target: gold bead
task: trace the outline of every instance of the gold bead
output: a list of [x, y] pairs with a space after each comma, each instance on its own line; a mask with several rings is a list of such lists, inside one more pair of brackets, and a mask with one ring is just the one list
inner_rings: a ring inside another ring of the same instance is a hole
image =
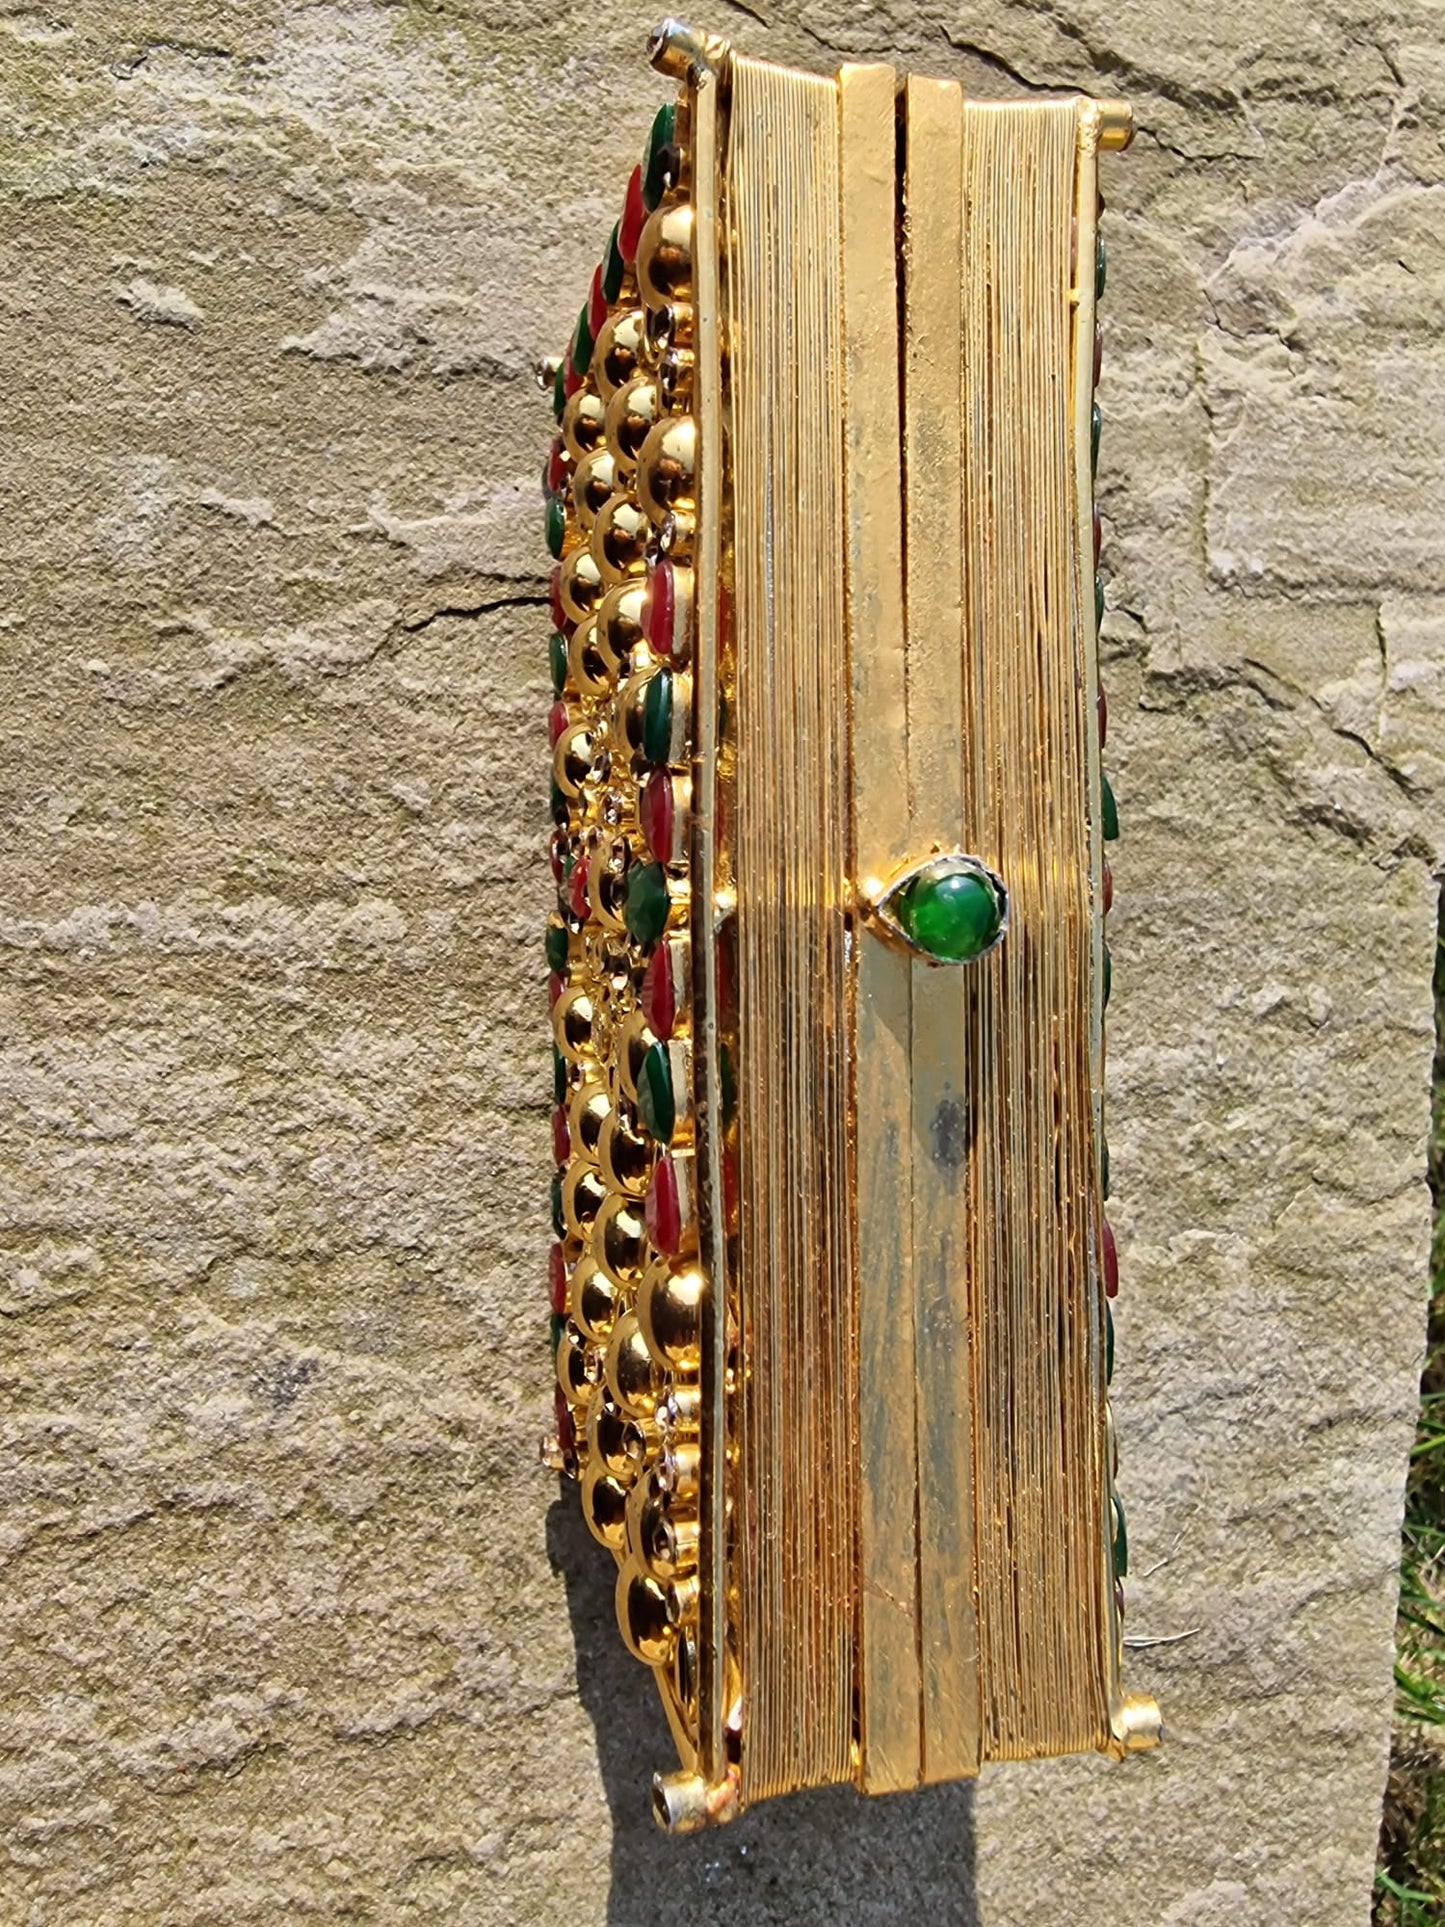
[[689, 1503], [696, 1502], [700, 1490], [701, 1446], [698, 1440], [675, 1437], [667, 1438], [662, 1447], [658, 1463], [659, 1479], [664, 1487]]
[[635, 1314], [628, 1311], [617, 1319], [609, 1338], [603, 1362], [603, 1376], [612, 1399], [626, 1416], [651, 1419], [665, 1385], [664, 1376], [657, 1367], [641, 1334]]
[[668, 1260], [659, 1257], [647, 1267], [638, 1290], [637, 1317], [650, 1353], [660, 1366], [672, 1371], [696, 1372], [700, 1365], [701, 1308], [706, 1289], [703, 1273], [696, 1265], [673, 1266]]
[[699, 1534], [697, 1519], [691, 1509], [660, 1489], [654, 1468], [638, 1481], [627, 1499], [626, 1540], [630, 1556], [653, 1576], [667, 1582], [696, 1569]]
[[656, 365], [659, 392], [665, 408], [670, 413], [680, 412], [690, 407], [695, 373], [695, 356], [693, 348], [674, 339], [669, 339], [659, 352]]
[[638, 285], [644, 304], [650, 307], [666, 304], [691, 294], [693, 259], [693, 211], [689, 202], [660, 205], [647, 219], [639, 239], [635, 264]]
[[[695, 311], [689, 301], [676, 301], [647, 309], [644, 336], [644, 356], [647, 366], [661, 375], [664, 363], [671, 353], [687, 354], [690, 364], [695, 325]], [[669, 393], [668, 383], [664, 382], [661, 391], [670, 413], [677, 406], [675, 396]]]
[[598, 1170], [592, 1165], [581, 1160], [572, 1160], [567, 1168], [562, 1187], [563, 1217], [569, 1235], [584, 1239], [609, 1194]]
[[588, 1248], [572, 1268], [569, 1284], [569, 1309], [574, 1322], [588, 1340], [596, 1344], [605, 1345], [618, 1313], [620, 1297], [618, 1286], [597, 1264]]
[[646, 1136], [638, 1129], [630, 1106], [626, 1111], [619, 1107], [610, 1112], [599, 1146], [599, 1166], [610, 1187], [639, 1198], [645, 1193], [652, 1166], [652, 1148]]
[[606, 436], [614, 456], [617, 477], [625, 481], [633, 473], [638, 455], [653, 425], [663, 413], [656, 384], [650, 376], [641, 374], [634, 377], [615, 393], [606, 408]]
[[575, 461], [580, 461], [593, 449], [601, 445], [607, 435], [605, 407], [600, 397], [587, 388], [577, 390], [569, 399], [564, 410], [562, 429], [564, 444]]
[[610, 450], [604, 445], [598, 445], [575, 466], [571, 482], [572, 500], [578, 523], [584, 532], [590, 532], [596, 516], [606, 504], [614, 488], [614, 461]]
[[598, 608], [596, 646], [608, 661], [614, 675], [619, 675], [636, 645], [642, 641], [647, 591], [645, 582], [630, 579], [609, 589]]
[[579, 623], [586, 621], [593, 613], [601, 599], [604, 587], [600, 572], [589, 548], [579, 547], [567, 552], [560, 565], [559, 592], [563, 608], [572, 620]]
[[702, 1405], [700, 1385], [675, 1379], [657, 1409], [657, 1423], [669, 1445], [679, 1445], [696, 1439], [700, 1433]]
[[627, 1489], [597, 1459], [590, 1459], [583, 1477], [581, 1497], [583, 1516], [593, 1536], [610, 1549], [621, 1551], [626, 1541], [626, 1521]]
[[637, 1097], [637, 1079], [643, 1058], [656, 1040], [640, 1008], [635, 1008], [624, 1020], [616, 1036], [615, 1075], [620, 1095], [635, 1104]]
[[634, 950], [630, 940], [625, 934], [589, 926], [584, 935], [584, 953], [586, 966], [596, 984], [620, 1000], [631, 991], [634, 973]]
[[604, 699], [611, 694], [616, 679], [615, 672], [597, 644], [597, 618], [575, 627], [567, 645], [568, 669], [572, 681], [581, 693], [595, 701]]
[[617, 1615], [624, 1642], [634, 1656], [653, 1666], [669, 1663], [681, 1625], [696, 1615], [697, 1584], [689, 1578], [666, 1586], [643, 1572], [635, 1563], [628, 1559], [619, 1570], [616, 1592]]
[[639, 1278], [648, 1251], [643, 1213], [636, 1201], [612, 1192], [598, 1211], [592, 1243], [594, 1254], [603, 1268], [619, 1287], [630, 1293]]
[[563, 1332], [556, 1349], [556, 1372], [558, 1382], [569, 1401], [575, 1405], [585, 1400], [601, 1376], [601, 1357], [597, 1348], [588, 1345], [577, 1330], [569, 1324]]
[[588, 899], [592, 916], [607, 929], [619, 934], [625, 932], [626, 876], [629, 848], [626, 837], [599, 840], [588, 862]]
[[695, 509], [696, 425], [691, 415], [665, 418], [657, 423], [649, 433], [637, 463], [637, 485], [641, 504], [654, 524], [662, 524], [672, 513]]
[[581, 720], [564, 728], [553, 750], [553, 774], [564, 795], [575, 801], [598, 771], [599, 753], [602, 747], [601, 734]]
[[621, 1413], [602, 1384], [592, 1392], [587, 1414], [586, 1436], [589, 1458], [598, 1460], [626, 1487], [630, 1487], [642, 1472], [652, 1440], [644, 1424]]
[[568, 1121], [570, 1140], [574, 1155], [597, 1163], [602, 1129], [611, 1110], [611, 1101], [604, 1083], [594, 1075], [588, 1074], [568, 1101]]
[[647, 546], [652, 536], [652, 527], [647, 514], [627, 495], [614, 494], [593, 525], [590, 541], [591, 554], [604, 583], [610, 587], [630, 577], [640, 577], [644, 571]]
[[640, 308], [620, 310], [610, 317], [601, 330], [595, 346], [593, 365], [597, 386], [604, 403], [638, 371], [645, 340], [645, 316]]
[[572, 985], [563, 990], [552, 1010], [554, 1039], [563, 1056], [575, 1063], [597, 1060], [606, 1054], [601, 1047], [605, 1039], [605, 1028], [586, 990], [581, 985]]

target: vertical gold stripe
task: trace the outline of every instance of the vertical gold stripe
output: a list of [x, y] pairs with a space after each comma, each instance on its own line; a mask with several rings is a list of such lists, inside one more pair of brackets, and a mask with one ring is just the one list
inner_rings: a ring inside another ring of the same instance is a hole
[[[917, 1579], [912, 1227], [906, 1201], [911, 1161], [910, 961], [865, 924], [858, 932], [855, 989], [855, 1130], [858, 1296], [859, 1602], [859, 1778], [866, 1791], [883, 1792], [917, 1784], [920, 1774], [920, 1671]], [[851, 666], [854, 870], [863, 890], [889, 876], [908, 857], [906, 666], [904, 653], [896, 229], [896, 76], [889, 66], [844, 66], [839, 77], [846, 465], [848, 647]]]
[[974, 1285], [978, 1599], [984, 1755], [1004, 1758], [1080, 1749], [1108, 1738], [1104, 1694], [1108, 1660], [1098, 1552], [1102, 1503], [1092, 1005], [1095, 990], [1087, 642], [1080, 563], [1080, 468], [1069, 229], [1076, 210], [1077, 105], [1070, 101], [1017, 106], [969, 105], [964, 116], [963, 163], [970, 240], [963, 257], [966, 712], [973, 753], [966, 791], [966, 842], [1004, 875], [1012, 902], [1006, 943], [973, 975], [969, 1043], [979, 1074], [977, 1149], [971, 1173], [969, 1262]]
[[742, 1170], [738, 1284], [744, 1358], [739, 1574], [745, 1715], [742, 1774], [745, 1797], [851, 1777], [855, 1575], [854, 1317], [848, 1117], [850, 1081], [845, 918], [849, 829], [842, 427], [836, 389], [841, 360], [837, 85], [741, 58], [734, 59], [728, 133], [730, 360], [736, 599], [739, 1133]]
[[[972, 1424], [969, 1361], [971, 1345], [966, 1252], [966, 1178], [970, 1128], [969, 1055], [962, 1019], [967, 983], [959, 972], [917, 961], [912, 965], [912, 1217], [917, 1423], [920, 1632], [922, 1657], [922, 1772], [931, 1781], [973, 1773], [978, 1765], [978, 1654], [974, 1604]], [[962, 649], [960, 575], [963, 512], [959, 375], [964, 221], [961, 169], [962, 98], [957, 84], [910, 79], [906, 95], [904, 448], [907, 513], [906, 570], [910, 825], [914, 858], [964, 842]]]
[[[1099, 691], [1098, 640], [1093, 584], [1091, 419], [1093, 341], [1096, 319], [1096, 251], [1098, 228], [1098, 143], [1101, 115], [1096, 102], [1077, 102], [1076, 233], [1072, 414], [1077, 505], [1076, 546], [1084, 650], [1086, 719], [1096, 717]], [[1115, 1602], [1112, 1539], [1112, 1467], [1108, 1441], [1103, 1290], [1095, 1265], [1092, 1322], [1096, 1336], [1095, 1391], [1103, 1495], [1098, 1540], [1109, 1724], [1117, 1736], [1122, 1733], [1122, 1633]], [[1091, 917], [1090, 1045], [1096, 1142], [1103, 1142], [1104, 1059], [1102, 870], [1103, 866], [1101, 755], [1097, 729], [1086, 727]], [[1096, 1228], [1104, 1216], [1101, 1179], [1096, 1160], [1094, 1208]]]
[[700, 66], [693, 77], [692, 107], [696, 289], [696, 392], [700, 464], [696, 550], [697, 632], [694, 666], [695, 705], [690, 846], [695, 1099], [700, 1251], [708, 1286], [702, 1309], [702, 1450], [700, 1470], [698, 1764], [704, 1779], [715, 1786], [725, 1774], [725, 1710], [726, 1544], [725, 1520], [726, 1234], [721, 1203], [717, 952], [715, 939], [718, 640], [723, 423], [720, 346], [718, 196], [718, 82], [712, 69]]

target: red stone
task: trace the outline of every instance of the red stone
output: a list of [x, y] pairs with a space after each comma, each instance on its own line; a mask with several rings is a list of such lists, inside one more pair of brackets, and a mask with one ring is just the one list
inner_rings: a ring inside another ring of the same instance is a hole
[[582, 386], [583, 377], [576, 369], [573, 363], [570, 345], [563, 375], [563, 391], [565, 396], [569, 398]]
[[566, 1316], [568, 1309], [568, 1274], [563, 1246], [560, 1242], [553, 1242], [549, 1254], [549, 1299], [551, 1313], [555, 1316]]
[[1113, 895], [1113, 883], [1111, 866], [1106, 859], [1103, 866], [1103, 905], [1106, 915], [1112, 907]]
[[662, 1255], [673, 1256], [680, 1250], [682, 1241], [682, 1212], [680, 1192], [675, 1160], [668, 1154], [658, 1158], [649, 1182], [644, 1205], [644, 1215], [647, 1234], [654, 1249]]
[[559, 827], [553, 830], [549, 844], [549, 857], [553, 876], [559, 885], [564, 881], [566, 860], [568, 852], [568, 839], [565, 831]]
[[1093, 554], [1096, 569], [1099, 562], [1101, 547], [1101, 519], [1099, 507], [1096, 502], [1093, 508], [1092, 515]]
[[1094, 385], [1097, 386], [1100, 379], [1102, 367], [1103, 339], [1101, 327], [1096, 323], [1094, 338], [1092, 376]]
[[551, 708], [548, 719], [549, 744], [554, 748], [568, 725], [568, 714], [565, 702], [559, 700]]
[[577, 920], [584, 921], [591, 911], [588, 892], [588, 867], [584, 858], [579, 858], [574, 864], [566, 884], [566, 894], [569, 909]]
[[666, 769], [657, 769], [647, 780], [639, 801], [639, 822], [649, 849], [657, 861], [665, 864], [671, 861], [675, 823], [675, 806], [671, 773]]
[[560, 564], [553, 569], [550, 580], [550, 593], [551, 615], [554, 628], [565, 636], [570, 634], [573, 626], [562, 602], [560, 591]]
[[652, 570], [647, 625], [647, 639], [652, 652], [663, 659], [671, 659], [674, 645], [675, 605], [675, 573], [671, 562], [663, 560]]
[[555, 494], [561, 491], [565, 484], [567, 475], [565, 448], [560, 434], [553, 439], [546, 472], [546, 491], [550, 494]]
[[566, 987], [566, 978], [560, 973], [554, 972], [549, 975], [548, 986], [549, 1008], [554, 1007]]
[[570, 1156], [570, 1132], [566, 1107], [559, 1105], [553, 1109], [551, 1124], [554, 1161], [560, 1165], [566, 1164]]
[[721, 1174], [725, 1224], [730, 1231], [737, 1228], [739, 1210], [739, 1187], [737, 1157], [735, 1150], [728, 1146], [722, 1153]]
[[595, 269], [589, 294], [588, 325], [595, 343], [607, 319], [608, 313], [608, 303], [603, 287], [603, 270], [600, 265]]
[[669, 945], [663, 942], [657, 946], [647, 966], [640, 991], [640, 1004], [647, 1024], [657, 1038], [665, 1040], [671, 1037], [676, 1019], [676, 1005]]
[[624, 209], [618, 232], [619, 251], [625, 264], [630, 265], [634, 262], [638, 243], [647, 212], [643, 194], [643, 179], [641, 166], [635, 168], [629, 180], [625, 196]]
[[558, 1443], [564, 1455], [570, 1458], [575, 1455], [576, 1447], [575, 1427], [571, 1408], [559, 1384], [555, 1389], [555, 1420]]
[[1106, 694], [1101, 686], [1098, 694], [1097, 705], [1100, 748], [1105, 745], [1107, 738], [1107, 723], [1108, 719]]
[[1103, 1264], [1106, 1293], [1109, 1298], [1116, 1298], [1118, 1290], [1118, 1262], [1116, 1245], [1113, 1232], [1107, 1220], [1103, 1220], [1102, 1228]]

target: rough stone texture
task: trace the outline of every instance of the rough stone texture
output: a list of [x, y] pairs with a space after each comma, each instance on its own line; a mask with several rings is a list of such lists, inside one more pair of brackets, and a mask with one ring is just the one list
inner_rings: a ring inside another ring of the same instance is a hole
[[547, 1148], [542, 981], [545, 655], [537, 474], [549, 427], [526, 368], [563, 339], [660, 91], [641, 61], [647, 15], [605, 0], [526, 24], [494, 0], [320, 4], [274, 0], [0, 0], [0, 463], [3, 891], [0, 901], [1, 1464], [0, 1922], [26, 1927], [321, 1920], [466, 1923], [951, 1922], [1341, 1927], [1365, 1921], [1390, 1699], [1391, 1574], [1421, 1332], [1432, 868], [1445, 835], [1445, 358], [1445, 65], [1438, 0], [1151, 0], [715, 7], [707, 21], [782, 59], [888, 56], [988, 92], [1080, 86], [1132, 97], [1143, 132], [1111, 165], [1104, 458], [1112, 766], [1122, 811], [1108, 1107], [1124, 1278], [1116, 1387], [1136, 1575], [1132, 1680], [1164, 1701], [1171, 1738], [1157, 1756], [989, 1771], [980, 1787], [865, 1804], [846, 1791], [777, 1805], [701, 1841], [653, 1837], [645, 1781], [668, 1747], [648, 1686], [614, 1640], [606, 1563], [530, 1458], [549, 1403], [541, 1317]]

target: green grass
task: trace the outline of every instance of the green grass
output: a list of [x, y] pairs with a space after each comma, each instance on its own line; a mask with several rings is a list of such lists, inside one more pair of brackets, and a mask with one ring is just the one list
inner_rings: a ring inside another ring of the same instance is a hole
[[1437, 1036], [1434, 1069], [1429, 1169], [1434, 1209], [1429, 1326], [1417, 1432], [1406, 1493], [1396, 1645], [1396, 1715], [1378, 1855], [1373, 1918], [1378, 1927], [1437, 1927], [1445, 1917], [1445, 899], [1443, 895], [1434, 977]]

